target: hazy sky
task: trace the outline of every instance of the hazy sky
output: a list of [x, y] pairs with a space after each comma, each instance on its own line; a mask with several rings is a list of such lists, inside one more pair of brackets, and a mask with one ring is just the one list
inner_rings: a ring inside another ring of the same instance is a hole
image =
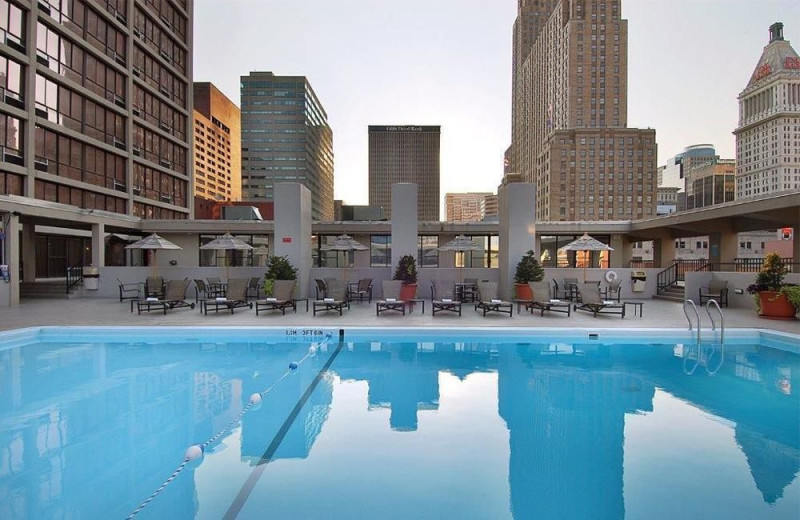
[[[334, 138], [335, 168], [335, 197], [351, 204], [367, 204], [367, 126], [371, 124], [441, 125], [441, 192], [495, 191], [502, 178], [504, 151], [510, 143], [512, 27], [518, 0], [195, 0], [194, 79], [212, 82], [239, 105], [239, 77], [251, 71], [272, 71], [279, 75], [306, 75], [327, 112]], [[735, 158], [734, 130], [738, 117], [737, 95], [745, 86], [768, 39], [768, 26], [775, 21], [784, 21], [784, 36], [800, 51], [800, 0], [622, 0], [622, 16], [629, 21], [629, 127], [656, 128], [660, 165], [690, 144], [713, 143], [724, 158]]]

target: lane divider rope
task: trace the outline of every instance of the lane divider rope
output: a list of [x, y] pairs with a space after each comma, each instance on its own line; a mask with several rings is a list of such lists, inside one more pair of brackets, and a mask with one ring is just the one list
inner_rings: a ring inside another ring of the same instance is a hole
[[125, 519], [131, 520], [149, 504], [171, 484], [189, 463], [203, 456], [207, 448], [221, 438], [238, 424], [246, 413], [261, 403], [264, 397], [283, 380], [298, 369], [308, 358], [314, 357], [319, 349], [327, 344], [332, 337], [331, 333], [327, 333], [324, 340], [318, 343], [312, 343], [304, 357], [296, 362], [290, 362], [287, 370], [272, 384], [262, 391], [251, 395], [248, 403], [237, 416], [212, 437], [202, 443], [192, 445], [187, 449], [182, 462], [158, 488], [134, 510]]

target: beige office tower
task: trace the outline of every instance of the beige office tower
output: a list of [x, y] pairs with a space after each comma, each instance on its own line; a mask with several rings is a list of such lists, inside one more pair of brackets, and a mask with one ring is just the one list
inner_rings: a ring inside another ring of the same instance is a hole
[[194, 181], [194, 192], [195, 196], [214, 201], [241, 201], [241, 117], [239, 108], [211, 83], [205, 82], [195, 82], [193, 86], [194, 96], [194, 152], [195, 158]]
[[[487, 197], [493, 197], [492, 193], [486, 193], [472, 192], [470, 193], [447, 193], [445, 196], [445, 221], [450, 222], [475, 222], [483, 220], [486, 208], [485, 203]], [[490, 201], [490, 212], [492, 203]]]
[[369, 206], [383, 208], [387, 216], [391, 216], [391, 186], [395, 183], [416, 183], [418, 187], [418, 220], [423, 221], [438, 221], [440, 213], [439, 201], [440, 177], [440, 126], [369, 126]]
[[800, 190], [800, 58], [787, 40], [783, 36], [783, 24], [778, 22], [770, 26], [770, 38], [746, 87], [739, 95], [739, 125], [735, 131], [737, 160], [736, 169], [737, 200], [761, 196], [767, 194]]
[[146, 219], [186, 219], [192, 215], [191, 106], [193, 2], [185, 0], [153, 2], [149, 0], [70, 2], [0, 1], [0, 29], [3, 39], [0, 75], [4, 75], [0, 103], [0, 136], [3, 144], [0, 159], [0, 195], [15, 195], [68, 205], [87, 210], [99, 210]]
[[627, 21], [622, 19], [620, 0], [519, 0], [519, 14], [514, 26], [513, 61], [512, 141], [510, 163], [523, 181], [537, 184], [536, 219], [543, 221], [574, 220], [619, 220], [654, 216], [656, 208], [656, 146], [654, 130], [627, 128]]

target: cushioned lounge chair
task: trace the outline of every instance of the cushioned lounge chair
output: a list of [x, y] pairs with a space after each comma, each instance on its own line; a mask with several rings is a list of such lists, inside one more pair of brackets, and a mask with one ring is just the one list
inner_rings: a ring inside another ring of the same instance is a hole
[[269, 311], [280, 310], [284, 316], [287, 309], [293, 309], [296, 313], [296, 303], [292, 298], [293, 292], [296, 284], [296, 280], [275, 280], [273, 286], [273, 297], [269, 297], [263, 300], [257, 300], [255, 303], [256, 314], [258, 315], [260, 311]]
[[572, 310], [580, 310], [592, 312], [595, 318], [599, 314], [619, 314], [623, 319], [625, 316], [625, 307], [623, 303], [616, 302], [608, 300], [603, 300], [600, 294], [599, 285], [595, 282], [585, 282], [577, 286], [581, 304], [575, 304]]
[[118, 278], [117, 278], [119, 290], [119, 294], [120, 302], [127, 299], [135, 300], [139, 298], [139, 283], [135, 282], [127, 283], [123, 282]]
[[185, 295], [191, 280], [186, 279], [182, 280], [171, 280], [166, 283], [164, 297], [160, 299], [152, 297], [137, 301], [137, 310], [139, 314], [153, 310], [163, 310], [164, 314], [169, 310], [181, 307], [188, 307], [194, 310], [195, 304], [186, 301]]
[[540, 310], [543, 317], [545, 311], [560, 312], [571, 315], [571, 302], [559, 299], [554, 299], [550, 297], [550, 287], [548, 282], [528, 282], [532, 292], [532, 302], [527, 305], [526, 309], [532, 313], [534, 309]]
[[319, 312], [337, 311], [341, 317], [343, 309], [349, 309], [350, 307], [347, 297], [346, 285], [343, 282], [336, 280], [325, 281], [325, 296], [321, 299], [315, 300], [313, 306], [313, 314], [315, 315]]
[[229, 310], [232, 315], [235, 308], [244, 307], [252, 308], [253, 304], [247, 301], [247, 293], [248, 279], [229, 279], [226, 288], [225, 297], [220, 297], [210, 298], [203, 301], [203, 306], [206, 316], [211, 307], [216, 313], [221, 309]]
[[478, 282], [478, 288], [479, 302], [475, 304], [475, 310], [482, 309], [484, 317], [489, 312], [506, 313], [513, 317], [513, 303], [499, 299], [498, 294], [498, 287], [496, 282]]
[[399, 297], [402, 286], [402, 280], [384, 280], [381, 282], [383, 293], [383, 299], [376, 301], [376, 315], [379, 315], [384, 312], [389, 311], [401, 312], [405, 316], [406, 302], [400, 299]]
[[155, 297], [161, 299], [164, 295], [164, 282], [163, 277], [159, 276], [150, 276], [146, 278], [145, 287], [145, 297]]
[[251, 277], [248, 283], [246, 294], [247, 294], [248, 299], [251, 298], [258, 299], [260, 287], [261, 286], [260, 281], [260, 277]]
[[447, 282], [439, 280], [434, 280], [431, 287], [432, 293], [432, 314], [435, 316], [437, 312], [451, 312], [456, 313], [461, 317], [462, 303], [455, 298], [455, 286], [453, 282]]
[[699, 288], [699, 301], [701, 305], [708, 300], [716, 300], [720, 306], [728, 306], [728, 294], [727, 281], [725, 280], [713, 279], [709, 282], [708, 286]]
[[606, 286], [602, 292], [603, 298], [607, 300], [615, 300], [619, 303], [621, 299], [620, 295], [621, 291], [621, 279], [614, 279]]

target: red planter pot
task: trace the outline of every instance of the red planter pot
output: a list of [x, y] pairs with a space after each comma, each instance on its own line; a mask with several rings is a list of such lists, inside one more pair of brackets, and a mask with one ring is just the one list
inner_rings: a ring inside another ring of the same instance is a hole
[[401, 288], [400, 295], [400, 300], [407, 301], [416, 298], [417, 286], [416, 282], [413, 284], [403, 284]]
[[767, 291], [762, 291], [758, 293], [761, 310], [759, 316], [764, 318], [775, 319], [782, 319], [786, 320], [795, 319], [796, 310], [785, 294], [779, 292]]
[[533, 295], [532, 291], [530, 287], [527, 283], [515, 283], [516, 293], [516, 299], [521, 300], [527, 300], [529, 301], [533, 299]]

